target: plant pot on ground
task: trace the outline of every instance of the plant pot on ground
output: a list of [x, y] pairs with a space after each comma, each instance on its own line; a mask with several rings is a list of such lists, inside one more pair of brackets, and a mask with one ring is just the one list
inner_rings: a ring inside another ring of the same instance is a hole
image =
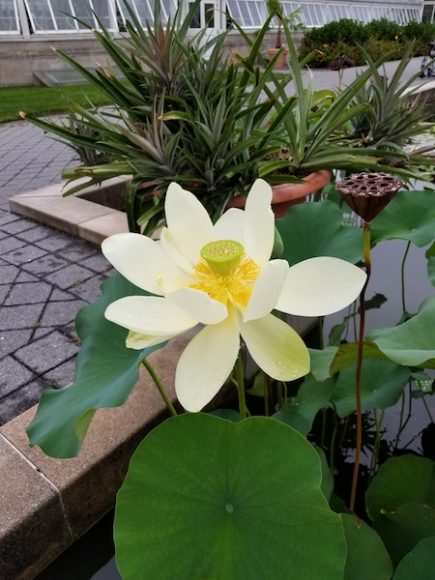
[[267, 53], [269, 61], [274, 61], [274, 68], [279, 69], [284, 69], [286, 66], [286, 61], [288, 53], [288, 49], [281, 47], [271, 47], [267, 49]]
[[282, 23], [284, 18], [283, 9], [279, 1], [280, 0], [267, 0], [266, 5], [272, 22], [277, 21], [278, 25], [275, 40], [274, 47], [269, 47], [267, 50], [267, 54], [269, 61], [274, 61], [273, 68], [281, 69], [285, 67], [288, 49], [283, 47], [282, 40]]

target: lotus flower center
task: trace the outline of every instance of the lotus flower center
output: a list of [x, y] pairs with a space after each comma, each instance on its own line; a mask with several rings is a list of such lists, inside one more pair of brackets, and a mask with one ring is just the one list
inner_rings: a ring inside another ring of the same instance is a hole
[[230, 303], [240, 309], [244, 309], [247, 305], [252, 292], [253, 286], [260, 270], [259, 266], [250, 258], [246, 257], [242, 244], [233, 240], [220, 240], [209, 243], [201, 249], [201, 261], [194, 267], [195, 273], [195, 280], [189, 287], [205, 292], [212, 298], [221, 302], [226, 305]]

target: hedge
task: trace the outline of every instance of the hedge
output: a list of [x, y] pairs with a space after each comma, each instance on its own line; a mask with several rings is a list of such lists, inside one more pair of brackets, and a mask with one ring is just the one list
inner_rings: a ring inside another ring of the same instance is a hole
[[322, 27], [305, 30], [305, 34], [300, 51], [302, 58], [313, 52], [313, 58], [310, 62], [311, 66], [322, 67], [340, 68], [344, 66], [364, 64], [365, 59], [358, 45], [362, 45], [374, 59], [389, 53], [392, 60], [400, 59], [410, 44], [412, 44], [414, 57], [427, 54], [428, 43], [435, 39], [435, 24], [429, 23], [411, 22], [403, 26], [385, 19], [375, 20], [365, 24], [348, 19], [343, 19], [329, 23]]

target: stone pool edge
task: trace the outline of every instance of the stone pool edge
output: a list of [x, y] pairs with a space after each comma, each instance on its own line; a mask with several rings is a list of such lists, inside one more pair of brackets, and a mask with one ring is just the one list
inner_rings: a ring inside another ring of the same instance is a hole
[[128, 232], [127, 218], [124, 212], [84, 199], [83, 195], [90, 196], [97, 195], [103, 191], [112, 192], [120, 191], [126, 183], [126, 178], [112, 178], [100, 186], [92, 186], [81, 191], [79, 195], [64, 196], [64, 183], [59, 183], [36, 190], [16, 195], [10, 198], [9, 205], [11, 212], [27, 217], [41, 223], [58, 229], [92, 243], [99, 245], [107, 236], [117, 233]]
[[[98, 410], [93, 419], [78, 457], [71, 459], [54, 459], [47, 456], [37, 447], [30, 447], [25, 429], [36, 412], [37, 404], [0, 428], [0, 461], [3, 477], [0, 511], [2, 515], [0, 526], [0, 577], [21, 580], [31, 580], [93, 525], [113, 506], [116, 494], [126, 473], [131, 454], [145, 435], [167, 415], [166, 409], [152, 381], [146, 372], [141, 372], [139, 381], [125, 404], [116, 408]], [[153, 353], [150, 360], [172, 397], [176, 363], [188, 338], [183, 337], [171, 341], [171, 345]]]

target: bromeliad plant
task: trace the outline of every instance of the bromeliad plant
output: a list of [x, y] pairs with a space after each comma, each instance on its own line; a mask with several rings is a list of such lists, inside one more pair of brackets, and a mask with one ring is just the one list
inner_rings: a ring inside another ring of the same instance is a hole
[[372, 73], [369, 69], [340, 93], [315, 91], [309, 72], [306, 81], [303, 73], [309, 59], [299, 60], [292, 38], [291, 24], [283, 18], [282, 26], [289, 52], [289, 70], [284, 73], [274, 72], [275, 57], [269, 63], [262, 54], [262, 45], [271, 21], [271, 15], [253, 40], [234, 22], [246, 44], [248, 54], [244, 57], [236, 54], [229, 64], [225, 46], [226, 32], [205, 44], [187, 37], [188, 24], [194, 13], [194, 5], [184, 21], [181, 12], [164, 28], [156, 14], [156, 31], [148, 30], [146, 34], [132, 11], [125, 44], [121, 45], [103, 27], [95, 32], [96, 38], [125, 78], [119, 80], [106, 68], [90, 72], [65, 53], [58, 53], [88, 80], [112, 99], [113, 109], [96, 112], [75, 108], [81, 119], [82, 129], [80, 133], [43, 120], [30, 120], [80, 149], [99, 152], [103, 162], [96, 165], [85, 164], [64, 170], [64, 177], [72, 182], [81, 178], [88, 178], [68, 190], [67, 194], [115, 176], [123, 175], [132, 177], [125, 204], [130, 231], [150, 233], [164, 221], [164, 194], [173, 180], [189, 189], [207, 207], [215, 222], [234, 196], [245, 195], [258, 176], [273, 184], [299, 182], [312, 172], [328, 170], [361, 171], [385, 170], [405, 178], [421, 176], [420, 166], [427, 162], [424, 155], [411, 154], [376, 143], [363, 147], [361, 138], [351, 128], [352, 119], [360, 120], [374, 108], [371, 103], [357, 98]]
[[412, 75], [404, 82], [403, 73], [409, 66], [413, 55], [411, 46], [404, 54], [390, 79], [379, 71], [379, 62], [375, 62], [366, 51], [362, 48], [370, 72], [370, 76], [354, 97], [355, 103], [369, 103], [370, 107], [363, 109], [350, 120], [351, 135], [360, 140], [365, 147], [381, 147], [401, 152], [405, 146], [412, 145], [414, 139], [429, 129], [433, 124], [429, 122], [432, 113], [422, 97], [422, 94], [417, 92], [418, 87], [415, 83], [419, 76], [419, 72]]

